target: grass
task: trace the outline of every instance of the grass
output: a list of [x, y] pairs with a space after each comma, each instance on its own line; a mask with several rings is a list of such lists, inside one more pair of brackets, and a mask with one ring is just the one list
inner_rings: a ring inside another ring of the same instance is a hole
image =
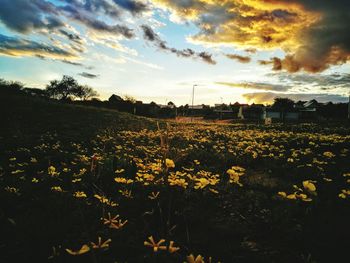
[[[219, 262], [326, 262], [339, 261], [347, 256], [347, 239], [349, 235], [350, 209], [349, 205], [350, 191], [350, 129], [347, 125], [321, 126], [316, 124], [263, 126], [238, 124], [234, 125], [160, 123], [159, 129], [156, 120], [141, 118], [115, 111], [78, 106], [14, 95], [6, 98], [0, 96], [1, 118], [6, 125], [2, 126], [0, 134], [0, 197], [2, 201], [0, 213], [1, 232], [0, 262], [22, 262], [29, 259], [44, 262], [185, 262], [190, 254], [202, 256], [206, 259], [198, 262]], [[151, 235], [157, 243], [162, 238], [167, 249], [156, 251], [144, 243]], [[94, 245], [100, 236], [103, 241], [111, 239], [104, 247]], [[180, 249], [172, 254], [169, 250], [170, 240]], [[112, 217], [119, 215], [115, 221], [109, 221], [109, 212]], [[84, 244], [87, 249], [79, 251]]]

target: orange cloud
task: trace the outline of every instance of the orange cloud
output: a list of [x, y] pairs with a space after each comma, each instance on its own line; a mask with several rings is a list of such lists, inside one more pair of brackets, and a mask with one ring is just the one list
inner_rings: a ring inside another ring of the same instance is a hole
[[239, 61], [241, 63], [249, 63], [251, 60], [252, 59], [248, 56], [243, 56], [235, 54], [225, 54], [226, 57], [230, 59]]
[[169, 10], [174, 14], [192, 22], [199, 28], [199, 33], [188, 37], [189, 41], [205, 45], [231, 45], [242, 49], [255, 48], [259, 50], [281, 48], [287, 55], [283, 58], [273, 58], [269, 61], [262, 61], [261, 64], [272, 64], [274, 70], [285, 70], [291, 72], [296, 72], [302, 70], [310, 72], [317, 72], [322, 71], [333, 65], [343, 64], [350, 60], [350, 39], [349, 35], [350, 25], [350, 18], [348, 14], [348, 0], [320, 0], [316, 1], [300, 0], [197, 0], [186, 1], [165, 0], [152, 0], [157, 4]]

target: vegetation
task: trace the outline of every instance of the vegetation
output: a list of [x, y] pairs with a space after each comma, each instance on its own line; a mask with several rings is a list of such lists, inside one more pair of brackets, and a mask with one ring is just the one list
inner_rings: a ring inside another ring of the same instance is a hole
[[85, 85], [83, 86], [78, 84], [78, 83], [74, 78], [64, 75], [61, 81], [55, 80], [51, 81], [49, 85], [47, 85], [46, 90], [47, 95], [52, 98], [57, 99], [65, 100], [70, 99], [74, 100], [73, 99], [77, 98], [85, 100], [96, 97], [98, 97], [98, 95], [96, 91], [95, 91], [90, 87]]
[[347, 239], [349, 235], [350, 205], [350, 128], [343, 126], [328, 127], [314, 124], [261, 126], [249, 125], [182, 124], [160, 122], [115, 111], [74, 105], [16, 94], [10, 95], [0, 96], [1, 118], [5, 124], [0, 131], [0, 174], [1, 222], [0, 257], [2, 262], [44, 261], [64, 262], [335, 262], [347, 257]]

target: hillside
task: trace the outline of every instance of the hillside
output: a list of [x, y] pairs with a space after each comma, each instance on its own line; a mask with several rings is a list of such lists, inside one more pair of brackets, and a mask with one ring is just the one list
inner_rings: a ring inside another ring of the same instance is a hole
[[115, 110], [92, 107], [66, 103], [53, 100], [49, 100], [14, 92], [8, 92], [8, 90], [0, 89], [0, 116], [2, 123], [0, 130], [0, 136], [8, 139], [13, 138], [16, 140], [21, 140], [30, 137], [39, 137], [48, 132], [57, 134], [61, 140], [75, 141], [88, 140], [98, 133], [99, 130], [108, 128], [117, 129], [139, 130], [147, 127], [152, 129], [156, 127], [156, 122], [150, 119], [139, 117], [126, 113]]
[[157, 121], [115, 111], [67, 104], [14, 94], [0, 94], [1, 127], [0, 137], [0, 231], [0, 262], [22, 262], [26, 260], [41, 262], [159, 262], [235, 262], [239, 263], [284, 262], [334, 262], [347, 256], [347, 243], [343, 241], [349, 236], [350, 133], [349, 127], [328, 127], [311, 124], [286, 126], [282, 125], [234, 125], [161, 123], [161, 131], [157, 129]]

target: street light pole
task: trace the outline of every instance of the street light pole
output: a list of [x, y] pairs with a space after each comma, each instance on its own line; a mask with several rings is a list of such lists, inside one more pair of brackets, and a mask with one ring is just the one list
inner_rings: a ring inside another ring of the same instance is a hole
[[191, 122], [193, 122], [194, 107], [194, 97], [195, 87], [199, 85], [195, 84], [193, 85], [192, 96], [192, 111]]

